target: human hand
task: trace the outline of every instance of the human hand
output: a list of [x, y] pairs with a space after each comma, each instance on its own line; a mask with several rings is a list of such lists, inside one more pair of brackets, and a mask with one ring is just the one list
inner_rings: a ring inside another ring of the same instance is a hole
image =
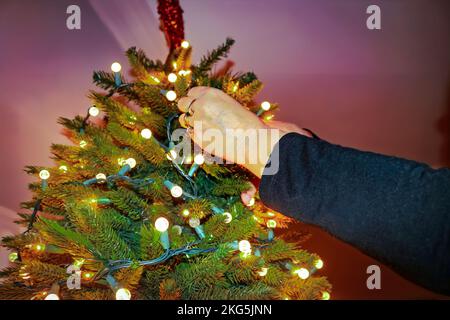
[[[180, 99], [177, 106], [183, 113], [179, 119], [182, 126], [193, 128], [188, 131], [194, 142], [207, 152], [228, 161], [242, 165], [260, 178], [273, 148], [280, 138], [288, 132], [297, 132], [302, 131], [298, 127], [280, 122], [275, 122], [270, 125], [262, 122], [260, 118], [222, 91], [214, 88], [204, 87], [195, 87], [190, 90], [187, 96]], [[255, 139], [246, 139], [242, 137], [253, 134]], [[236, 143], [236, 139], [242, 139]]]

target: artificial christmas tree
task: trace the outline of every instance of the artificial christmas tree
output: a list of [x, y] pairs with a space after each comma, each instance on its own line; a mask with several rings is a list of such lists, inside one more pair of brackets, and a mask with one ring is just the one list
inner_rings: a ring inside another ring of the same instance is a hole
[[65, 127], [65, 134], [75, 145], [52, 145], [51, 149], [56, 165], [51, 168], [28, 166], [27, 172], [38, 177], [40, 181], [30, 184], [34, 199], [22, 205], [32, 213], [21, 213], [19, 222], [28, 228], [23, 234], [3, 238], [3, 245], [11, 250], [11, 265], [1, 272], [0, 298], [9, 299], [329, 299], [330, 284], [324, 278], [312, 274], [324, 265], [319, 257], [304, 250], [290, 237], [275, 237], [273, 229], [288, 227], [289, 219], [264, 207], [257, 198], [247, 207], [240, 202], [240, 194], [249, 187], [250, 174], [237, 165], [220, 165], [208, 162], [203, 154], [178, 154], [172, 131], [179, 128], [177, 102], [193, 86], [209, 86], [221, 89], [269, 122], [277, 105], [264, 102], [260, 107], [252, 101], [263, 85], [253, 73], [211, 72], [213, 65], [227, 55], [234, 41], [230, 39], [203, 57], [197, 65], [191, 65], [191, 45], [184, 38], [181, 10], [177, 1], [160, 1], [161, 26], [168, 42], [169, 52], [166, 62], [149, 60], [141, 50], [130, 48], [126, 53], [131, 66], [132, 82], [125, 79], [117, 62], [112, 65], [112, 72], [94, 72], [94, 82], [105, 91], [90, 93], [93, 103], [85, 117], [78, 116], [73, 119], [61, 118], [59, 122]]

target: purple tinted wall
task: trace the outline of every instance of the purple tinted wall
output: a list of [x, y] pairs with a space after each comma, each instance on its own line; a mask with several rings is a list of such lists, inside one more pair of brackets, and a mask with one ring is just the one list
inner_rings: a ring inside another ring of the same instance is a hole
[[[405, 0], [375, 1], [382, 9], [382, 31], [369, 31], [365, 24], [367, 6], [373, 2], [350, 0], [231, 0], [213, 1], [181, 0], [185, 13], [186, 35], [194, 47], [194, 60], [229, 36], [238, 40], [229, 58], [236, 62], [236, 70], [254, 70], [267, 85], [259, 98], [279, 102], [282, 107], [277, 117], [313, 129], [322, 137], [336, 143], [413, 159], [437, 166], [448, 164], [448, 142], [450, 29], [449, 22], [450, 6], [448, 1]], [[66, 142], [55, 119], [60, 116], [70, 117], [84, 112], [89, 104], [86, 94], [91, 86], [91, 70], [108, 69], [111, 61], [118, 60], [126, 64], [122, 51], [132, 45], [144, 48], [149, 56], [163, 58], [166, 51], [164, 40], [158, 29], [155, 1], [134, 0], [130, 1], [106, 0], [57, 1], [3, 0], [0, 15], [0, 148], [1, 152], [0, 209], [0, 235], [17, 231], [12, 221], [21, 201], [28, 200], [27, 183], [31, 180], [21, 171], [25, 164], [50, 165], [49, 144]], [[327, 235], [313, 228], [313, 238], [304, 246], [321, 254], [327, 264], [325, 272], [335, 287], [333, 298], [405, 298], [432, 297], [429, 293], [406, 282], [383, 266], [383, 290], [376, 293], [365, 288], [365, 268], [374, 261]], [[82, 30], [70, 31], [65, 28], [66, 9], [69, 4], [78, 4], [82, 11]], [[7, 260], [3, 254], [0, 263], [5, 264]]]

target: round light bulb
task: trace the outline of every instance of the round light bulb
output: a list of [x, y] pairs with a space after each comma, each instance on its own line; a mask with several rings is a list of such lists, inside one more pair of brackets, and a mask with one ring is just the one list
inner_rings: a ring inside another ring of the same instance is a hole
[[177, 235], [181, 235], [182, 233], [182, 227], [178, 225], [174, 225], [172, 228], [175, 232]]
[[193, 228], [195, 228], [199, 226], [200, 224], [200, 219], [198, 218], [191, 218], [189, 221], [189, 225]]
[[247, 205], [249, 207], [253, 206], [255, 203], [255, 198], [251, 198]]
[[171, 90], [169, 91], [167, 91], [166, 95], [165, 95], [167, 99], [167, 100], [172, 101], [174, 101], [177, 97], [177, 95], [175, 91]]
[[167, 231], [167, 230], [169, 226], [169, 222], [166, 218], [162, 217], [159, 217], [155, 222], [155, 227], [158, 231], [163, 232]]
[[204, 163], [205, 159], [203, 155], [201, 154], [197, 154], [194, 158], [194, 162], [198, 165], [202, 165]]
[[269, 217], [273, 217], [276, 215], [272, 212], [267, 212], [267, 214]]
[[45, 244], [37, 244], [35, 247], [36, 251], [45, 251]]
[[87, 142], [85, 140], [81, 140], [79, 143], [79, 145], [81, 148], [85, 148], [87, 146]]
[[182, 196], [183, 192], [182, 188], [180, 186], [176, 185], [174, 186], [170, 189], [171, 195], [176, 198], [177, 198], [181, 196]]
[[294, 271], [294, 273], [298, 275], [298, 277], [304, 280], [308, 278], [310, 274], [310, 272], [305, 268], [301, 268]]
[[150, 139], [152, 136], [152, 131], [150, 129], [146, 128], [141, 131], [141, 136], [145, 139]]
[[172, 83], [176, 82], [177, 79], [177, 75], [174, 73], [170, 73], [168, 76], [168, 81]]
[[43, 180], [47, 180], [50, 176], [50, 175], [49, 171], [44, 169], [45, 170], [41, 170], [39, 173], [39, 177]]
[[249, 241], [245, 240], [241, 240], [239, 243], [239, 250], [244, 253], [248, 253], [251, 252], [251, 245]]
[[121, 71], [122, 67], [120, 63], [116, 62], [114, 62], [113, 64], [112, 62], [111, 69], [112, 71], [116, 73]]
[[131, 300], [131, 293], [128, 289], [124, 288], [121, 288], [117, 290], [115, 296], [116, 296], [116, 300]]
[[60, 171], [64, 172], [64, 173], [68, 171], [68, 167], [65, 165], [61, 165], [59, 168]]
[[314, 262], [314, 266], [318, 269], [319, 269], [323, 268], [324, 264], [323, 260], [319, 259], [318, 259]]
[[231, 222], [232, 220], [232, 216], [229, 212], [225, 212], [224, 214], [223, 212], [223, 216], [225, 216], [224, 222], [227, 224]]
[[177, 157], [178, 156], [176, 151], [172, 149], [171, 151], [170, 149], [168, 156], [169, 160], [175, 160]]
[[91, 106], [89, 109], [89, 115], [95, 117], [99, 115], [100, 111], [96, 106]]
[[13, 252], [9, 254], [8, 257], [9, 261], [11, 262], [15, 262], [18, 258], [18, 254], [17, 252]]
[[190, 43], [186, 40], [184, 40], [183, 42], [182, 40], [181, 46], [182, 48], [187, 49], [190, 47]]
[[322, 293], [321, 299], [324, 300], [330, 300], [330, 293], [325, 291], [323, 292]]
[[275, 220], [271, 219], [269, 220], [268, 220], [266, 224], [268, 228], [276, 228], [277, 224]]
[[126, 161], [126, 165], [127, 164], [131, 167], [129, 168], [134, 168], [136, 165], [136, 160], [133, 158], [128, 158]]
[[96, 175], [96, 179], [99, 180], [106, 180], [106, 178], [107, 178], [105, 174], [101, 173], [99, 173]]
[[183, 216], [185, 217], [189, 216], [190, 213], [188, 209], [184, 209], [182, 213]]
[[44, 300], [60, 300], [59, 296], [57, 294], [51, 293], [47, 295]]
[[268, 269], [269, 268], [263, 267], [259, 272], [258, 270], [258, 275], [262, 277], [267, 275]]
[[271, 104], [267, 101], [265, 101], [261, 103], [261, 108], [266, 111], [270, 110], [271, 106]]

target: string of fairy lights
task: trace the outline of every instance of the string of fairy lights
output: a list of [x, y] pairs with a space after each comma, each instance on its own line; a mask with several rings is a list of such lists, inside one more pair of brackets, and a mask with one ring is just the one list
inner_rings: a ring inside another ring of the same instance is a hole
[[[218, 247], [199, 248], [197, 247], [205, 237], [205, 232], [199, 218], [193, 216], [188, 220], [188, 224], [195, 232], [199, 240], [187, 244], [177, 249], [171, 248], [169, 233], [170, 221], [162, 216], [155, 219], [154, 226], [160, 235], [159, 241], [165, 253], [154, 259], [141, 261], [127, 260], [110, 260], [104, 269], [95, 274], [88, 272], [84, 273], [84, 279], [97, 280], [104, 278], [114, 292], [116, 300], [131, 300], [131, 291], [124, 287], [114, 278], [113, 273], [117, 270], [134, 266], [146, 266], [160, 264], [177, 255], [191, 256], [216, 251]], [[178, 156], [170, 134], [171, 122], [179, 115], [174, 115], [167, 120], [167, 136], [169, 140], [169, 146], [165, 145], [156, 139], [149, 128], [143, 128], [140, 132], [140, 136], [146, 140], [154, 139], [167, 153], [167, 157], [182, 177], [188, 181], [192, 188], [192, 193], [188, 192], [178, 185], [166, 179], [163, 183], [173, 198], [193, 199], [197, 198], [196, 184], [193, 178], [196, 172], [205, 162], [205, 157], [200, 153], [196, 154], [187, 173], [176, 160]], [[137, 188], [156, 182], [152, 178], [134, 179], [126, 175], [136, 167], [137, 161], [131, 157], [126, 159], [122, 158], [117, 160], [120, 168], [116, 174], [107, 176], [103, 173], [99, 173], [94, 177], [84, 181], [80, 184], [87, 187], [97, 184], [107, 183], [112, 184], [117, 181], [124, 181]], [[259, 239], [262, 244], [253, 246], [248, 240], [237, 240], [224, 245], [236, 252], [240, 252], [240, 256], [243, 260], [253, 254], [256, 256], [261, 257], [261, 250], [269, 244], [266, 244], [274, 239], [274, 230], [278, 223], [273, 219], [269, 219], [266, 224], [268, 232], [267, 239]], [[294, 263], [285, 263], [284, 267], [304, 281], [313, 273], [324, 266], [322, 259], [316, 259], [312, 269], [298, 266]], [[107, 97], [111, 96], [120, 89], [132, 84], [123, 83], [121, 73], [122, 68], [119, 62], [115, 62], [110, 66], [114, 76], [115, 87], [111, 89]], [[88, 108], [87, 114], [83, 121], [80, 133], [83, 133], [90, 117], [96, 117], [100, 115], [99, 107], [92, 106]], [[59, 300], [60, 283], [54, 283], [48, 292], [44, 292], [46, 300]], [[229, 224], [233, 219], [233, 214], [213, 205], [212, 209], [213, 215], [221, 214], [224, 218], [224, 223]], [[50, 172], [44, 169], [39, 172], [42, 191], [47, 189]], [[37, 198], [27, 231], [31, 231], [42, 200]], [[160, 92], [168, 101], [173, 102], [178, 98], [174, 90], [161, 90]], [[271, 109], [272, 105], [264, 100], [256, 114], [260, 116]], [[91, 202], [101, 205], [109, 205], [113, 202], [107, 198], [91, 199]], [[167, 75], [167, 82], [174, 84], [178, 78], [177, 74], [173, 72]], [[29, 245], [29, 247], [37, 251], [46, 251], [45, 244]], [[18, 252], [11, 252], [8, 259], [13, 262], [20, 258]], [[266, 276], [269, 268], [264, 266], [257, 272], [260, 277]], [[183, 226], [175, 225], [171, 228], [180, 235], [183, 231]], [[192, 70], [179, 70], [178, 76], [188, 76]], [[76, 259], [74, 265], [81, 268], [85, 261], [84, 259]], [[330, 294], [324, 290], [320, 299], [326, 300], [330, 299]], [[89, 144], [84, 140], [79, 140], [79, 146], [84, 149]], [[183, 41], [180, 46], [184, 49], [188, 49], [190, 45], [188, 41]], [[185, 218], [189, 218], [190, 212], [186, 208], [181, 214]], [[19, 275], [25, 280], [29, 278], [31, 274], [23, 272]], [[62, 165], [58, 169], [63, 172], [68, 172], [68, 166]], [[251, 207], [256, 203], [253, 197], [247, 205]], [[158, 84], [162, 81], [152, 75], [153, 80]], [[180, 163], [185, 164], [184, 154]], [[175, 72], [177, 67], [174, 61], [173, 66]]]

